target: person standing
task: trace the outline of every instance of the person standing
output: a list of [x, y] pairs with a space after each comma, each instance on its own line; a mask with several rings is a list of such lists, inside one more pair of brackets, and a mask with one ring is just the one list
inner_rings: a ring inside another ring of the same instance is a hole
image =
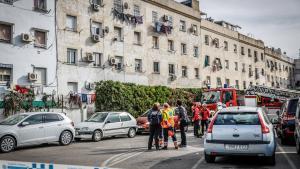
[[[210, 114], [209, 109], [208, 109], [206, 104], [204, 103], [202, 106], [201, 114], [202, 118], [201, 121], [202, 135], [205, 133], [203, 132], [207, 130], [208, 126], [208, 121]], [[205, 126], [205, 130], [204, 129]]]
[[194, 124], [194, 136], [195, 136], [199, 138], [200, 136], [199, 129], [200, 131], [200, 110], [199, 105], [198, 103], [194, 103], [192, 110], [193, 112], [193, 118], [192, 120]]
[[188, 118], [186, 109], [182, 106], [182, 102], [181, 100], [177, 100], [177, 106], [178, 116], [180, 124], [181, 141], [180, 147], [186, 147], [187, 145], [186, 137], [185, 128], [188, 124]]
[[150, 111], [148, 115], [148, 120], [150, 124], [149, 123], [150, 128], [150, 132], [148, 144], [148, 150], [150, 150], [152, 149], [152, 145], [153, 139], [155, 140], [155, 144], [156, 150], [159, 150], [159, 137], [161, 130], [161, 126], [160, 124], [162, 120], [162, 115], [159, 108], [160, 107], [159, 103], [155, 103]]
[[161, 125], [163, 129], [164, 145], [163, 150], [167, 150], [168, 148], [168, 137], [171, 136], [176, 150], [177, 149], [178, 149], [176, 134], [174, 132], [174, 113], [173, 109], [171, 109], [168, 103], [166, 103], [163, 105], [162, 116], [162, 120]]

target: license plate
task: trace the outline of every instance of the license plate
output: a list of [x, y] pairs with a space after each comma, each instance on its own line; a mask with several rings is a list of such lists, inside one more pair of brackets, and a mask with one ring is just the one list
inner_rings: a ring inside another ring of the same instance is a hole
[[238, 150], [243, 151], [248, 150], [248, 147], [250, 146], [246, 145], [239, 145], [225, 144], [225, 149], [228, 150]]
[[138, 128], [143, 128], [143, 126], [138, 126]]

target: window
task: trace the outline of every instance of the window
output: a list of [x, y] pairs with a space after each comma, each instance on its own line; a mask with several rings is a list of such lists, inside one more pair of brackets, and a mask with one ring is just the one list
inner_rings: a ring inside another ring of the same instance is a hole
[[107, 119], [107, 122], [112, 123], [120, 122], [120, 119], [119, 114], [115, 113], [111, 114], [110, 113]]
[[94, 57], [94, 66], [98, 67], [102, 66], [102, 54], [100, 53], [93, 53]]
[[173, 26], [173, 17], [171, 16], [169, 16], [168, 21], [169, 26]]
[[34, 6], [35, 10], [41, 10], [46, 11], [47, 9], [47, 7], [46, 0], [34, 0]]
[[262, 69], [261, 73], [262, 75], [263, 77], [265, 74], [265, 72], [263, 68]]
[[124, 113], [120, 115], [121, 120], [122, 122], [127, 121], [131, 121], [131, 117], [127, 114]]
[[197, 35], [198, 33], [198, 29], [197, 25], [192, 24], [191, 29], [192, 29], [192, 33], [193, 35]]
[[239, 80], [236, 80], [235, 83], [236, 88], [239, 89]]
[[135, 72], [142, 72], [142, 60], [140, 59], [135, 59]]
[[12, 38], [12, 25], [11, 25], [0, 23], [0, 42], [12, 43], [11, 42]]
[[237, 53], [237, 46], [238, 45], [234, 44], [234, 53]]
[[222, 83], [221, 78], [217, 77], [217, 87], [222, 87]]
[[182, 77], [187, 77], [187, 67], [186, 66], [182, 66]]
[[243, 81], [243, 89], [247, 89], [246, 85], [246, 81]]
[[160, 73], [160, 63], [158, 62], [153, 62], [153, 72], [156, 73]]
[[198, 79], [199, 79], [199, 68], [196, 68], [194, 69], [195, 73], [195, 78]]
[[205, 61], [204, 65], [205, 67], [210, 66], [210, 56], [206, 55], [205, 57]]
[[228, 42], [226, 41], [224, 41], [224, 50], [227, 51], [228, 51]]
[[78, 92], [78, 83], [76, 82], [68, 82], [67, 85], [69, 91], [76, 93]]
[[213, 40], [213, 44], [214, 44], [216, 48], [219, 48], [219, 40], [220, 39], [216, 38]]
[[207, 35], [205, 35], [205, 44], [208, 45], [209, 45], [209, 36]]
[[225, 60], [225, 68], [228, 69], [229, 69], [229, 60]]
[[46, 48], [47, 45], [46, 44], [47, 39], [46, 38], [46, 32], [37, 30], [35, 30], [34, 35], [35, 35], [34, 46], [37, 47]]
[[122, 13], [123, 11], [123, 4], [122, 0], [114, 0], [114, 9], [118, 10], [117, 11]]
[[123, 69], [123, 57], [121, 56], [116, 56], [115, 59], [116, 59], [116, 63], [115, 67], [118, 71], [119, 70]]
[[254, 51], [254, 57], [257, 58], [257, 51]]
[[194, 47], [194, 57], [199, 57], [199, 48], [195, 46]]
[[134, 5], [134, 16], [140, 16], [140, 7], [138, 5]]
[[77, 50], [76, 49], [72, 49], [68, 48], [67, 51], [67, 63], [70, 64], [76, 64], [77, 58]]
[[122, 28], [118, 27], [114, 27], [115, 40], [120, 42], [123, 41]]
[[30, 126], [31, 125], [39, 124], [43, 123], [43, 116], [40, 114], [36, 114], [38, 115], [33, 115], [29, 117], [25, 120], [24, 121], [24, 122], [28, 122]]
[[186, 29], [186, 22], [182, 20], [180, 20], [180, 31], [184, 31], [185, 33]]
[[225, 84], [226, 82], [227, 86], [230, 86], [230, 79], [225, 79]]
[[235, 62], [235, 70], [238, 71], [238, 62]]
[[46, 114], [44, 115], [45, 117], [45, 123], [54, 122], [61, 121], [62, 119], [61, 120], [62, 116], [61, 118], [57, 115], [55, 114]]
[[251, 50], [252, 49], [248, 49], [248, 57], [252, 57]]
[[141, 33], [139, 32], [134, 32], [134, 44], [141, 45]]
[[66, 30], [72, 31], [76, 31], [77, 29], [77, 17], [75, 16], [67, 15], [66, 22]]
[[37, 81], [34, 83], [42, 85], [46, 85], [47, 77], [46, 79], [47, 75], [46, 77], [47, 73], [47, 69], [45, 68], [39, 68], [35, 67], [34, 70], [34, 71], [37, 75]]
[[98, 35], [102, 37], [103, 36], [102, 29], [102, 23], [96, 22], [92, 22], [91, 29], [92, 36], [93, 35]]
[[212, 77], [208, 76], [206, 78], [206, 83], [209, 84], [211, 83], [211, 78]]
[[242, 72], [246, 72], [245, 64], [243, 62], [242, 67]]
[[152, 22], [155, 23], [158, 21], [158, 13], [156, 11], [152, 11]]
[[174, 75], [175, 73], [175, 65], [173, 64], [169, 64], [169, 73], [170, 75]]
[[181, 54], [186, 55], [187, 53], [187, 48], [186, 44], [182, 43], [181, 44]]
[[155, 36], [152, 37], [153, 48], [155, 49], [159, 49], [159, 38]]
[[8, 85], [6, 84], [11, 82], [12, 70], [11, 68], [0, 68], [0, 86], [1, 84], [4, 85]]
[[241, 55], [245, 55], [244, 47], [241, 47]]
[[265, 54], [261, 53], [261, 61], [264, 61], [264, 55]]
[[168, 40], [168, 50], [170, 51], [174, 51], [174, 44], [173, 40]]

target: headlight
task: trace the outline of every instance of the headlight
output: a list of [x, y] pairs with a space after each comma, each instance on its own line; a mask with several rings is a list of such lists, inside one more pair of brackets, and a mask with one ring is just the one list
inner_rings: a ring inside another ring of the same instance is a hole
[[147, 125], [148, 125], [151, 123], [149, 122], [144, 123]]
[[90, 129], [88, 127], [84, 127], [80, 129], [84, 131], [86, 131]]

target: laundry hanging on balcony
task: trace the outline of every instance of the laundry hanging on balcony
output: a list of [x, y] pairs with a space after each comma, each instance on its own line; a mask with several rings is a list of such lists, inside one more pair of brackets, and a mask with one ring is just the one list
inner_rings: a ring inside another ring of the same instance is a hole
[[171, 26], [164, 25], [164, 23], [158, 22], [155, 23], [154, 31], [158, 33], [165, 33], [167, 35], [172, 33], [172, 31], [173, 27]]
[[113, 8], [112, 11], [112, 13], [114, 17], [115, 18], [121, 21], [122, 22], [126, 22], [126, 23], [135, 25], [138, 24], [143, 24], [143, 16], [135, 16], [130, 14], [126, 14], [122, 12], [119, 12], [117, 9]]
[[218, 58], [216, 58], [213, 62], [212, 68], [213, 72], [218, 71], [220, 71], [222, 68], [221, 60]]

